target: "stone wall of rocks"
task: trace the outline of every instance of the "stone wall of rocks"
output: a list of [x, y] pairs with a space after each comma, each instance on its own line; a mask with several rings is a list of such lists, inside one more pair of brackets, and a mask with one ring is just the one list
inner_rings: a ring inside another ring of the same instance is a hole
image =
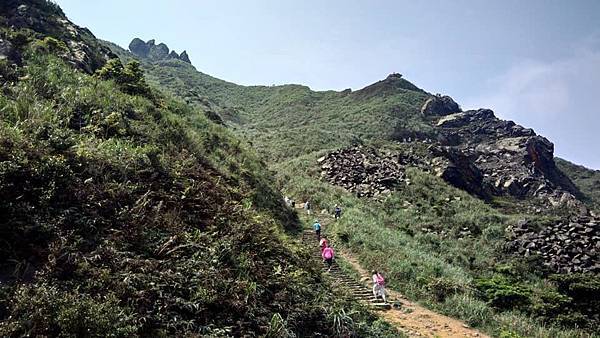
[[318, 160], [322, 170], [321, 176], [329, 182], [335, 185], [340, 186], [354, 193], [360, 197], [371, 197], [389, 193], [400, 184], [407, 182], [404, 173], [402, 163], [405, 159], [401, 156], [381, 155], [373, 149], [368, 147], [355, 146], [338, 150], [330, 153]]
[[525, 221], [520, 222], [510, 229], [510, 248], [514, 250], [519, 254], [524, 256], [539, 255], [542, 259], [546, 267], [555, 272], [562, 273], [587, 272], [600, 273], [600, 220], [589, 217], [581, 217], [546, 227], [541, 230], [532, 229], [530, 224]]

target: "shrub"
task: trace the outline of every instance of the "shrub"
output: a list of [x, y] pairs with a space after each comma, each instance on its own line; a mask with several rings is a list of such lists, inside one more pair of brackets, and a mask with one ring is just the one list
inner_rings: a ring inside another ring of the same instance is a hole
[[497, 275], [488, 279], [482, 278], [475, 281], [476, 286], [483, 294], [484, 299], [488, 301], [493, 307], [500, 309], [505, 309], [521, 308], [529, 304], [530, 291], [519, 284], [511, 282], [503, 277]]
[[57, 39], [53, 37], [47, 36], [40, 40], [35, 41], [32, 47], [34, 51], [39, 52], [49, 53], [57, 55], [62, 55], [69, 52], [69, 50], [67, 46], [64, 42]]
[[96, 71], [96, 76], [105, 80], [112, 80], [119, 85], [122, 91], [128, 94], [135, 95], [141, 95], [147, 97], [151, 97], [151, 91], [145, 80], [143, 72], [138, 61], [132, 60], [123, 67], [119, 59], [111, 59], [100, 69]]
[[462, 286], [456, 283], [455, 281], [443, 278], [435, 278], [427, 284], [427, 289], [430, 295], [438, 302], [443, 302], [446, 298], [458, 293], [462, 291]]

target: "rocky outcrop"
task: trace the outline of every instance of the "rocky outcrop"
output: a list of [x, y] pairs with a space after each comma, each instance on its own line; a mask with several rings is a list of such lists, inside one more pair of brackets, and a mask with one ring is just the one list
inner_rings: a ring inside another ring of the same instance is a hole
[[188, 56], [187, 51], [184, 50], [179, 56], [179, 58], [180, 60], [191, 64], [191, 62], [189, 58], [189, 54]]
[[450, 147], [432, 146], [428, 149], [434, 157], [430, 163], [435, 174], [443, 179], [447, 182], [456, 187], [462, 189], [483, 199], [487, 200], [491, 198], [491, 194], [489, 186], [484, 181], [484, 176], [477, 166], [464, 154], [460, 150]]
[[400, 184], [406, 182], [402, 164], [403, 158], [398, 156], [386, 156], [380, 154], [372, 148], [357, 146], [338, 150], [328, 154], [318, 160], [322, 170], [321, 176], [332, 184], [340, 186], [354, 193], [360, 197], [371, 197], [389, 193], [393, 190]]
[[438, 95], [430, 97], [424, 104], [421, 109], [421, 114], [428, 116], [443, 116], [461, 112], [460, 106], [449, 96], [443, 96], [439, 94]]
[[146, 43], [142, 40], [138, 38], [134, 38], [130, 43], [129, 46], [129, 50], [134, 54], [140, 57], [142, 57], [147, 58], [150, 49], [150, 45], [154, 45], [154, 40], [152, 40], [148, 41], [148, 44]]
[[179, 60], [187, 63], [191, 63], [188, 55], [186, 51], [183, 51], [180, 56], [174, 51], [170, 51], [168, 46], [163, 43], [157, 45], [154, 39], [145, 42], [138, 38], [134, 38], [129, 45], [129, 50], [135, 55], [142, 58], [152, 61], [157, 61], [173, 59]]
[[579, 217], [538, 230], [526, 221], [522, 221], [508, 229], [510, 241], [509, 248], [524, 256], [539, 255], [544, 265], [552, 271], [562, 273], [585, 272], [600, 273], [600, 220], [588, 217]]
[[536, 197], [546, 202], [549, 206], [566, 205], [577, 208], [583, 206], [577, 199], [579, 192], [573, 184], [555, 165], [553, 154], [553, 144], [545, 138], [535, 134], [533, 130], [518, 125], [511, 121], [506, 121], [496, 118], [490, 109], [479, 109], [448, 115], [440, 118], [436, 123], [442, 144], [461, 152], [484, 174], [483, 185], [491, 187], [491, 194], [499, 196], [505, 195], [520, 198]]
[[[27, 0], [5, 0], [0, 3], [0, 21], [14, 29], [28, 29], [47, 37], [62, 41], [68, 50], [58, 55], [66, 61], [72, 64], [77, 68], [89, 73], [93, 73], [97, 69], [101, 68], [109, 59], [117, 57], [109, 49], [101, 44], [88, 29], [79, 27], [68, 20], [58, 6], [50, 2]], [[13, 45], [4, 40], [0, 45], [0, 54], [14, 62], [18, 62], [20, 57]]]

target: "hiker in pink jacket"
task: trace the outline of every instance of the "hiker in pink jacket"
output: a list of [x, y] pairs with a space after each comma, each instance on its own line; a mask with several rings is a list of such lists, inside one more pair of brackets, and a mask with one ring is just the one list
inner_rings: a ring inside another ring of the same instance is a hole
[[328, 273], [331, 269], [332, 263], [333, 263], [334, 253], [333, 249], [331, 248], [329, 244], [326, 244], [325, 250], [324, 248], [322, 252], [322, 257], [325, 263], [327, 263], [328, 267]]
[[377, 271], [375, 269], [372, 273], [373, 289], [373, 294], [376, 299], [380, 296], [381, 296], [385, 304], [386, 303], [387, 303], [386, 299], [385, 290], [385, 281], [384, 277]]

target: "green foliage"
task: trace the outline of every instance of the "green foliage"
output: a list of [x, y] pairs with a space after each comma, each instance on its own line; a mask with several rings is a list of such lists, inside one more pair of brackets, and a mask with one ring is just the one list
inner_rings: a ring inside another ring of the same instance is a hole
[[506, 278], [499, 276], [493, 276], [492, 278], [484, 279], [478, 279], [475, 283], [478, 289], [482, 291], [485, 300], [486, 300], [494, 307], [500, 309], [510, 309], [523, 307], [528, 305], [530, 291], [516, 283], [512, 283]]
[[[328, 324], [323, 306], [334, 301], [324, 296], [332, 293], [306, 258], [310, 256], [290, 240], [286, 232], [298, 228], [298, 220], [285, 206], [264, 164], [226, 129], [211, 122], [188, 106], [157, 92], [151, 99], [127, 93], [116, 81], [107, 81], [72, 70], [57, 58], [50, 55], [33, 54], [27, 57], [23, 80], [5, 87], [0, 97], [0, 198], [8, 203], [0, 204], [0, 278], [11, 285], [0, 288], [0, 335], [78, 335], [84, 331], [108, 336], [201, 334], [208, 335], [252, 333], [265, 334], [276, 312], [286, 319], [289, 333], [304, 336], [318, 332], [331, 337], [334, 327]], [[352, 312], [356, 332], [368, 332], [363, 323], [375, 321], [359, 308]], [[342, 309], [356, 306], [344, 300], [336, 305]], [[121, 69], [140, 79], [135, 67]]]
[[577, 165], [563, 159], [557, 158], [555, 160], [559, 169], [567, 175], [584, 195], [584, 200], [591, 209], [598, 211], [600, 211], [600, 171], [596, 170], [592, 170], [579, 165]]
[[135, 323], [130, 309], [121, 307], [116, 296], [110, 294], [101, 298], [59, 290], [55, 285], [41, 285], [37, 287], [24, 287], [18, 290], [13, 296], [12, 302], [17, 305], [12, 308], [12, 315], [18, 320], [9, 320], [0, 325], [0, 332], [11, 333], [16, 336], [42, 335], [47, 336], [92, 336], [115, 337], [127, 337], [133, 335], [137, 332], [139, 324]]
[[[403, 79], [382, 82], [355, 92], [312, 91], [308, 87], [297, 85], [263, 86], [240, 86], [217, 79], [197, 71], [192, 65], [176, 60], [151, 63], [142, 60], [142, 65], [151, 83], [155, 84], [190, 103], [208, 110], [213, 110], [232, 126], [240, 136], [250, 141], [259, 154], [269, 161], [279, 161], [300, 155], [364, 141], [388, 139], [399, 127], [408, 127], [428, 133], [433, 129], [422, 117], [419, 109], [429, 95]], [[107, 44], [113, 51], [125, 60], [132, 56], [114, 44]]]
[[149, 87], [146, 83], [143, 72], [138, 61], [133, 60], [127, 63], [124, 68], [119, 59], [111, 59], [100, 69], [96, 71], [96, 76], [104, 80], [114, 80], [120, 87], [123, 92], [133, 95], [140, 95], [150, 97], [151, 93]]
[[70, 52], [67, 46], [64, 42], [52, 37], [47, 36], [40, 40], [35, 41], [32, 47], [34, 51], [39, 52], [50, 53], [59, 55], [64, 54]]

